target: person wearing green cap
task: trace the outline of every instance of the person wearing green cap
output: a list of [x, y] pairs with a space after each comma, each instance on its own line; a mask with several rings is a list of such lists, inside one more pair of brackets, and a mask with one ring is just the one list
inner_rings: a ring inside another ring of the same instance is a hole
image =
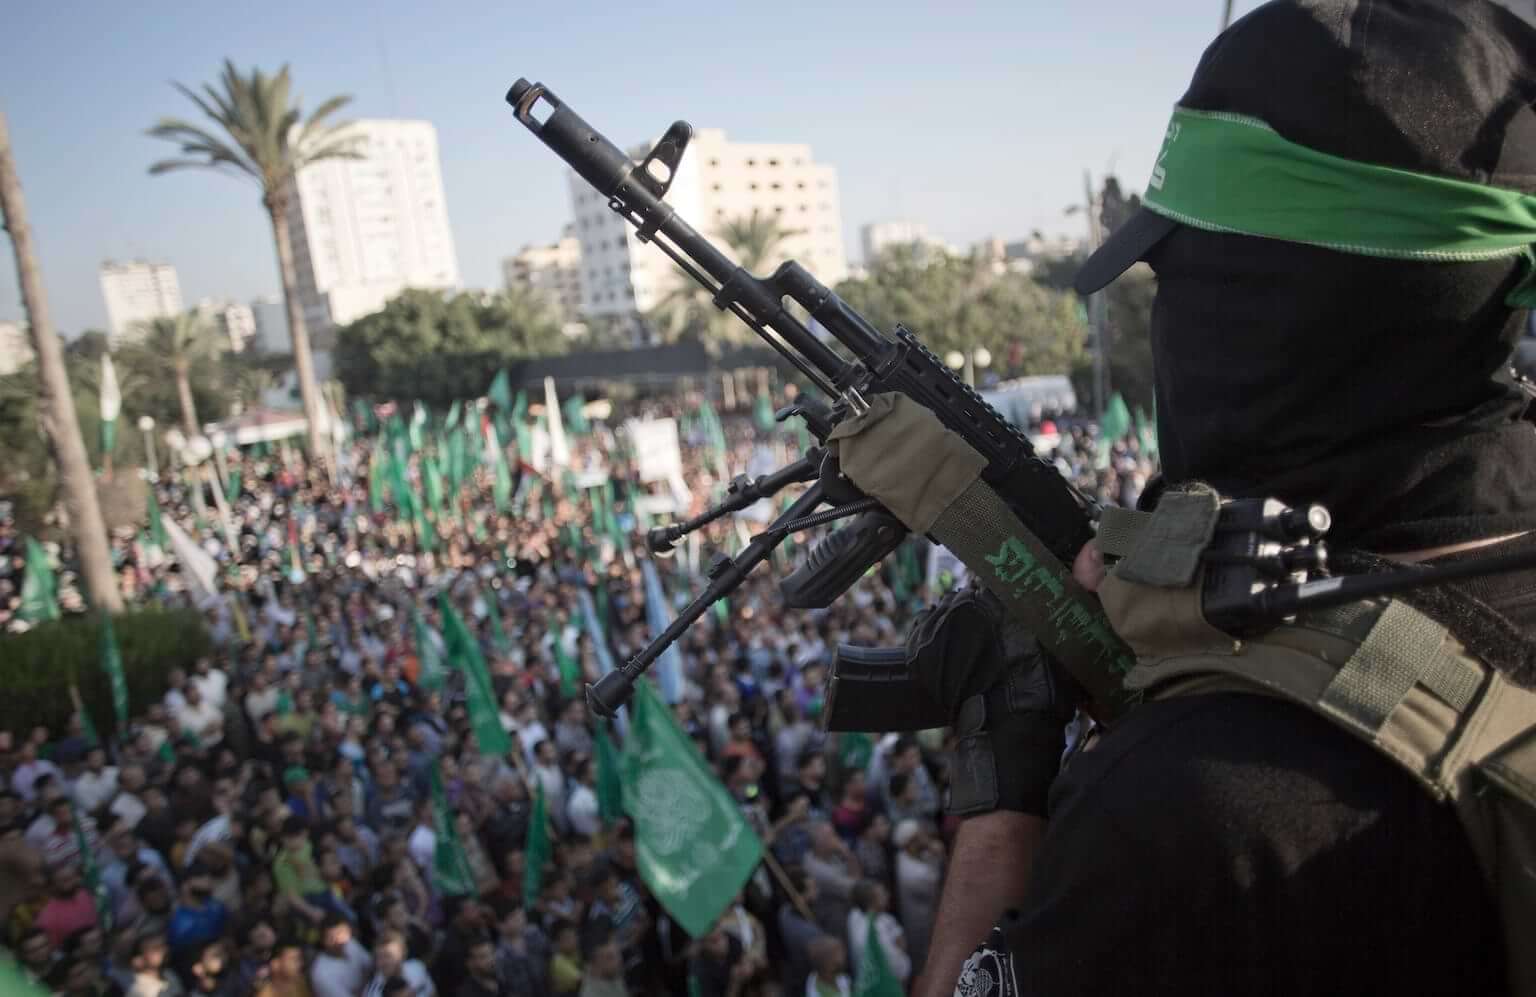
[[[1210, 44], [1172, 113], [1140, 206], [1082, 267], [1074, 286], [1086, 296], [1142, 262], [1158, 277], [1150, 327], [1162, 480], [1141, 497], [1146, 510], [1176, 494], [1326, 506], [1329, 569], [1344, 575], [1536, 549], [1536, 435], [1530, 394], [1508, 368], [1536, 286], [1536, 29], [1488, 0], [1275, 0], [1244, 16]], [[934, 938], [913, 995], [1410, 994], [1534, 992], [1531, 978], [1516, 985], [1530, 928], [1504, 914], [1457, 810], [1429, 793], [1414, 767], [1382, 751], [1362, 717], [1393, 714], [1417, 681], [1409, 666], [1426, 638], [1382, 639], [1371, 654], [1330, 663], [1342, 697], [1364, 709], [1327, 717], [1328, 693], [1306, 702], [1276, 693], [1304, 669], [1331, 667], [1323, 656], [1297, 653], [1272, 686], [1211, 681], [1254, 661], [1268, 636], [1206, 632], [1205, 655], [1138, 645], [1144, 699], [1062, 767], [1063, 729], [1080, 699], [1039, 654], [1008, 654], [996, 616], [975, 599], [949, 599], [918, 624], [913, 669], [955, 711], [1000, 689], [980, 723], [997, 770], [958, 828]], [[1429, 623], [1457, 660], [1518, 706], [1536, 687], [1536, 572], [1526, 570], [1436, 586], [1389, 603]], [[1108, 597], [1131, 583], [1090, 543], [1077, 558], [1076, 580]], [[967, 683], [987, 662], [1008, 664], [1022, 679], [979, 688]], [[1446, 715], [1464, 717], [1462, 692], [1442, 686]], [[1310, 617], [1276, 630], [1278, 640], [1323, 623]], [[1166, 662], [1189, 668], [1170, 683]]]

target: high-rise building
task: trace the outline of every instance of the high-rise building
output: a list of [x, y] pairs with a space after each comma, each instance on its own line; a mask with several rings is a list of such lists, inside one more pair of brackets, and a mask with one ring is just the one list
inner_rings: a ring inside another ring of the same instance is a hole
[[[814, 163], [809, 145], [729, 142], [721, 129], [699, 129], [679, 166], [666, 199], [676, 211], [728, 253], [730, 248], [720, 236], [722, 225], [758, 214], [776, 218], [787, 233], [776, 255], [797, 260], [829, 286], [843, 279], [847, 273], [836, 172], [832, 166]], [[608, 208], [606, 199], [573, 173], [569, 174], [576, 236], [580, 243], [582, 310], [589, 315], [623, 316], [655, 308], [684, 277], [663, 254], [639, 241], [632, 227]], [[640, 159], [649, 148], [636, 148], [630, 154]]]
[[446, 206], [435, 128], [427, 121], [367, 119], [354, 122], [348, 132], [362, 158], [326, 160], [307, 166], [293, 179], [289, 213], [299, 293], [307, 329], [323, 349], [326, 331], [374, 312], [405, 288], [457, 288], [460, 278]]
[[123, 263], [108, 261], [100, 266], [100, 281], [108, 315], [109, 343], [112, 348], [139, 337], [141, 323], [158, 317], [173, 317], [182, 311], [182, 297], [175, 268], [169, 264], [138, 261]]
[[250, 303], [255, 332], [251, 345], [259, 352], [281, 354], [292, 352], [285, 305], [282, 301], [266, 298], [258, 298]]
[[525, 247], [514, 256], [504, 259], [502, 265], [505, 286], [509, 289], [525, 288], [544, 298], [565, 323], [578, 319], [581, 307], [581, 244], [568, 227], [558, 242], [551, 245]]
[[884, 250], [898, 246], [913, 246], [936, 253], [948, 253], [953, 251], [942, 240], [933, 236], [923, 223], [901, 220], [892, 220], [865, 224], [860, 230], [864, 265], [869, 266]]
[[33, 352], [29, 337], [25, 329], [19, 324], [14, 322], [0, 321], [0, 375], [7, 375], [15, 373], [29, 362], [33, 356]]
[[237, 302], [204, 298], [197, 303], [195, 310], [203, 321], [217, 329], [230, 351], [238, 353], [243, 352], [256, 334], [255, 317], [251, 307]]

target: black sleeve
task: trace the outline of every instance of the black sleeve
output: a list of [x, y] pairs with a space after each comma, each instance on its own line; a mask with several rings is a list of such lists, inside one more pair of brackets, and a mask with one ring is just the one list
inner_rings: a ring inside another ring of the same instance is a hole
[[1092, 749], [1076, 757], [1052, 790], [1050, 822], [1023, 908], [1007, 917], [995, 935], [997, 959], [977, 961], [977, 970], [1006, 969], [1018, 992], [1026, 994], [1288, 994], [1499, 992], [1503, 983], [1497, 915], [1484, 892], [1478, 867], [1452, 810], [1430, 799], [1405, 772], [1378, 752], [1297, 706], [1266, 697], [1220, 693], [1144, 704]]

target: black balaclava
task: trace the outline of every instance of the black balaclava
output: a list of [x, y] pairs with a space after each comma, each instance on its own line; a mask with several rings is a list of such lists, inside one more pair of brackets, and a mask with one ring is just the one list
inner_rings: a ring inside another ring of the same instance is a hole
[[[1526, 265], [1513, 259], [1473, 264], [1405, 262], [1357, 256], [1274, 240], [1208, 232], [1158, 220], [1144, 208], [1080, 275], [1079, 288], [1090, 291], [1137, 257], [1151, 263], [1160, 284], [1151, 320], [1160, 450], [1167, 482], [1205, 480], [1227, 494], [1325, 503], [1334, 514], [1333, 541], [1390, 553], [1536, 529], [1536, 426], [1522, 420], [1526, 400], [1506, 368], [1523, 318], [1502, 303]], [[1291, 142], [1354, 160], [1536, 193], [1536, 30], [1486, 0], [1277, 0], [1243, 18], [1209, 46], [1180, 105], [1259, 117]]]

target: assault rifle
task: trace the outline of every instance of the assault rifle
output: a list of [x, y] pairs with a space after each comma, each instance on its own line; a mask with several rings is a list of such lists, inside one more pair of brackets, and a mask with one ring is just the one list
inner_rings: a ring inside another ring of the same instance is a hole
[[[826, 608], [908, 536], [906, 525], [843, 473], [836, 444], [841, 431], [896, 395], [930, 413], [982, 464], [978, 477], [1005, 505], [934, 523], [929, 535], [954, 549], [975, 575], [1089, 694], [1095, 719], [1111, 720], [1135, 701], [1120, 682], [1133, 657], [1110, 627], [1096, 598], [1073, 583], [1068, 566], [1094, 533], [1100, 510], [1035, 452], [1029, 441], [902, 326], [883, 334], [796, 262], [786, 262], [765, 278], [738, 267], [664, 202], [693, 132], [690, 124], [678, 120], [637, 164], [542, 85], [519, 79], [505, 96], [519, 120], [605, 198], [611, 208], [713, 295], [714, 304], [747, 324], [826, 396], [826, 402], [806, 398], [776, 415], [803, 419], [820, 444], [784, 469], [753, 480], [738, 476], [721, 505], [688, 522], [651, 530], [647, 545], [660, 554], [689, 532], [795, 483], [809, 486], [735, 557], [717, 556], [708, 570], [708, 584], [647, 647], [586, 690], [589, 707], [609, 717], [630, 698], [635, 680], [717, 600], [730, 594], [787, 536], [853, 516], [853, 522], [823, 539], [779, 588], [791, 608]], [[1292, 510], [1270, 500], [1244, 499], [1225, 504], [1208, 551], [1202, 601], [1206, 618], [1234, 637], [1257, 633], [1298, 612], [1482, 575], [1536, 567], [1536, 553], [1525, 551], [1441, 566], [1326, 578], [1327, 511], [1316, 505]], [[905, 650], [840, 647], [834, 661], [824, 720], [829, 730], [899, 730], [943, 726], [950, 719], [909, 674]], [[843, 355], [786, 309], [786, 298], [806, 310], [816, 327], [848, 352]]]
[[[836, 456], [824, 445], [837, 424], [868, 411], [871, 399], [886, 392], [902, 395], [928, 410], [986, 460], [979, 477], [1008, 500], [1029, 531], [1049, 550], [1058, 577], [1094, 533], [1095, 505], [1034, 451], [1028, 440], [903, 326], [885, 336], [797, 262], [785, 262], [766, 278], [749, 274], [697, 232], [664, 201], [693, 132], [689, 123], [676, 121], [638, 164], [541, 84], [519, 79], [506, 95], [518, 119], [608, 201], [610, 207], [712, 294], [714, 304], [747, 324], [826, 396], [827, 404], [810, 399], [779, 413], [779, 418], [800, 417], [821, 444], [784, 470], [753, 482], [738, 478], [723, 505], [692, 522], [652, 531], [651, 548], [663, 551], [686, 532], [787, 485], [810, 482], [796, 500], [734, 558], [718, 556], [708, 571], [708, 585], [647, 648], [587, 690], [590, 707], [607, 716], [629, 699], [634, 681], [715, 601], [727, 595], [789, 535], [849, 516], [858, 517], [814, 546], [802, 566], [780, 584], [786, 603], [793, 608], [824, 608], [905, 539], [907, 528], [842, 474]], [[943, 725], [948, 719], [908, 677], [899, 651], [843, 648], [835, 668], [827, 718], [830, 729], [880, 730]], [[1058, 632], [1039, 635], [1047, 650], [1062, 651], [1053, 635], [1070, 641], [1103, 617], [1094, 597], [1078, 590], [1058, 617], [1067, 621]], [[844, 356], [790, 312], [786, 298], [806, 310], [816, 327], [847, 352]], [[1118, 678], [1100, 675], [1083, 684], [1112, 698]]]

